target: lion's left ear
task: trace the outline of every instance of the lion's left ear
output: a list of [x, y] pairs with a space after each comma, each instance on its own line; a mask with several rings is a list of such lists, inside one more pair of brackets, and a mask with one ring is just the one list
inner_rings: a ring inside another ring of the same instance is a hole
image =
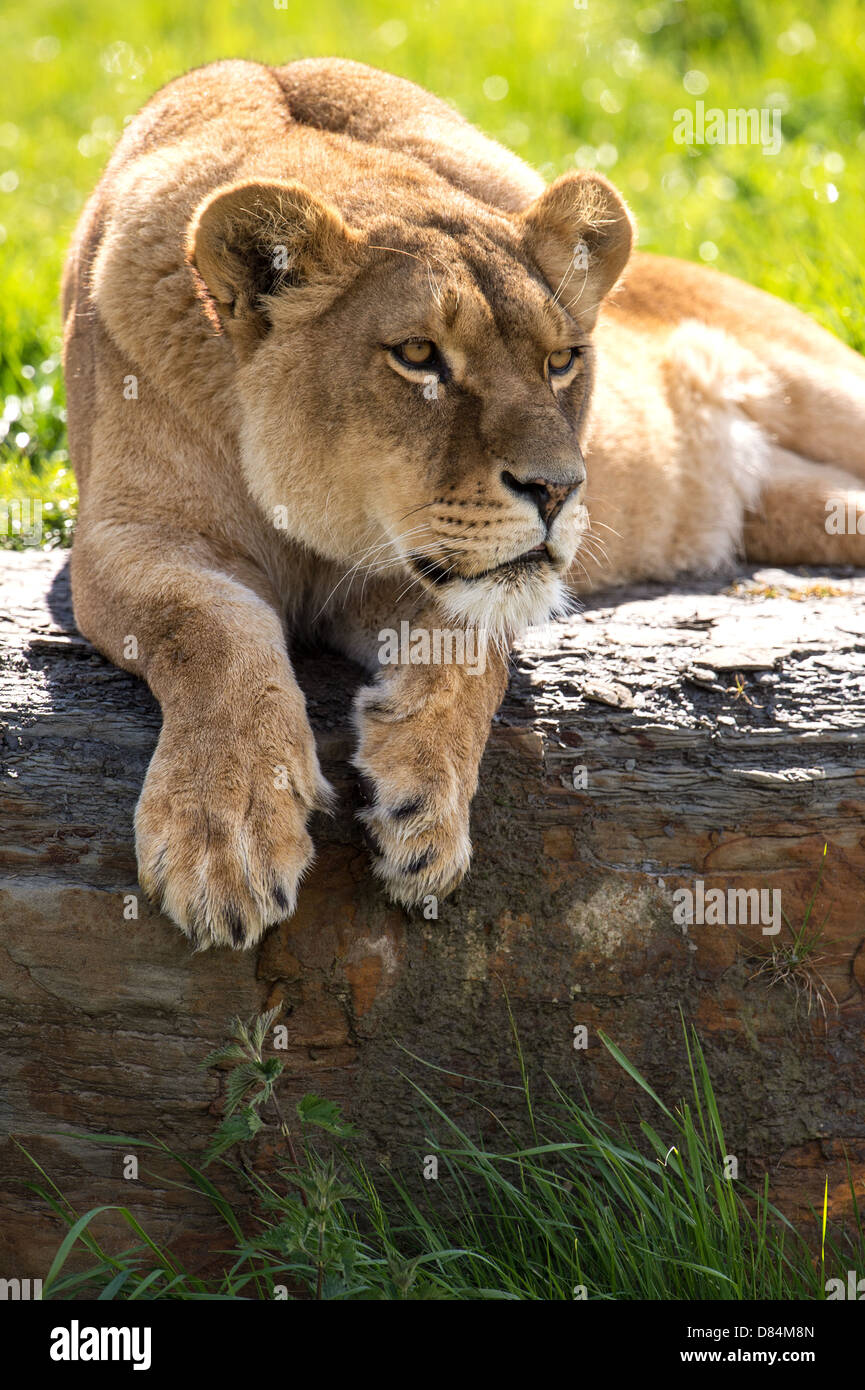
[[562, 175], [518, 216], [532, 255], [563, 306], [589, 330], [593, 327], [602, 300], [616, 282], [630, 255], [634, 233], [634, 224], [623, 198], [604, 176], [590, 171], [574, 172]]
[[265, 335], [269, 327], [268, 298], [288, 288], [334, 273], [345, 263], [350, 242], [358, 240], [358, 235], [348, 228], [338, 210], [298, 182], [244, 182], [219, 189], [200, 206], [188, 229], [187, 258], [201, 276], [214, 302], [219, 318], [233, 338], [250, 345]]

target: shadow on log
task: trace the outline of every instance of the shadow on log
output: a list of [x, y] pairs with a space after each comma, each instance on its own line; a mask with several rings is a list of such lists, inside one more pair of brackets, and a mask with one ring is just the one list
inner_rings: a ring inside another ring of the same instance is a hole
[[[495, 1113], [511, 1123], [521, 1110], [508, 1000], [533, 1082], [542, 1092], [548, 1075], [572, 1090], [579, 1081], [602, 1114], [633, 1116], [640, 1095], [600, 1044], [598, 1028], [608, 1033], [670, 1103], [687, 1091], [680, 1009], [701, 1033], [739, 1176], [751, 1183], [768, 1169], [776, 1199], [795, 1217], [820, 1204], [827, 1172], [833, 1216], [849, 1205], [847, 1158], [861, 1194], [865, 1168], [865, 951], [865, 695], [865, 577], [743, 571], [727, 584], [701, 583], [593, 596], [580, 614], [524, 641], [486, 754], [473, 815], [474, 863], [471, 875], [431, 921], [389, 905], [372, 878], [358, 826], [347, 713], [358, 672], [331, 656], [300, 656], [297, 663], [324, 769], [342, 799], [336, 818], [315, 818], [316, 862], [293, 919], [270, 932], [256, 956], [214, 951], [194, 957], [178, 931], [149, 909], [136, 883], [132, 813], [159, 727], [159, 711], [144, 685], [106, 663], [74, 630], [63, 555], [3, 554], [0, 681], [0, 918], [3, 1084], [0, 1177], [2, 1269], [40, 1278], [59, 1239], [59, 1226], [20, 1182], [34, 1173], [8, 1136], [17, 1136], [78, 1208], [123, 1201], [157, 1235], [194, 1260], [225, 1243], [216, 1215], [154, 1174], [124, 1182], [121, 1147], [98, 1148], [71, 1136], [80, 1131], [155, 1136], [185, 1153], [201, 1150], [221, 1114], [223, 1075], [202, 1071], [201, 1060], [226, 1037], [229, 1019], [281, 1003], [287, 1028], [285, 1104], [312, 1090], [341, 1103], [360, 1128], [364, 1155], [419, 1171], [427, 1145], [405, 1072], [418, 1078], [458, 1115], [465, 1111], [464, 1074], [501, 1082]], [[682, 924], [680, 888], [704, 897], [713, 889], [780, 891], [785, 924], [770, 936], [764, 919]], [[822, 943], [796, 976], [773, 984], [759, 965], [773, 951], [790, 953], [824, 865], [811, 923], [826, 923]], [[576, 1026], [587, 1028], [587, 1049], [574, 1048]], [[411, 1053], [445, 1070], [430, 1075]]]

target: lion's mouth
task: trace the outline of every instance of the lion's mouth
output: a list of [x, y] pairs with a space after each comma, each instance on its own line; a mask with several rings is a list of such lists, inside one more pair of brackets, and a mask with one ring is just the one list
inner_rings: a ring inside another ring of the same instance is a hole
[[[552, 557], [546, 543], [541, 543], [511, 560], [505, 562], [484, 573], [487, 575], [516, 573], [522, 570], [535, 568], [552, 563]], [[485, 576], [479, 575], [471, 578], [480, 578]]]
[[480, 572], [466, 574], [453, 566], [443, 565], [426, 557], [410, 556], [410, 561], [414, 569], [426, 579], [436, 585], [458, 580], [471, 583], [487, 578], [497, 578], [503, 581], [529, 571], [555, 564], [546, 543], [531, 548], [515, 557]]

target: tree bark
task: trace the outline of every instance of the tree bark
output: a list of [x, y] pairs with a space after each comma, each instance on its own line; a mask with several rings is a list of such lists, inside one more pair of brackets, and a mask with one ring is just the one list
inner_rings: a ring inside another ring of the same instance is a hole
[[[124, 1180], [122, 1144], [95, 1147], [74, 1136], [83, 1132], [153, 1136], [186, 1153], [201, 1151], [221, 1112], [224, 1076], [199, 1064], [226, 1036], [230, 1019], [281, 1004], [288, 1042], [280, 1099], [283, 1110], [309, 1090], [339, 1101], [360, 1129], [363, 1155], [419, 1172], [428, 1145], [406, 1072], [474, 1125], [470, 1076], [497, 1082], [495, 1117], [517, 1127], [522, 1109], [510, 1009], [534, 1087], [582, 1087], [602, 1114], [632, 1116], [644, 1099], [600, 1043], [600, 1029], [621, 1047], [669, 1104], [687, 1092], [681, 1013], [700, 1031], [741, 1180], [755, 1182], [769, 1169], [774, 1195], [794, 1217], [821, 1205], [826, 1172], [833, 1216], [849, 1207], [846, 1159], [865, 1198], [865, 950], [865, 694], [865, 576], [741, 571], [734, 578], [595, 595], [577, 615], [523, 641], [483, 764], [473, 815], [474, 869], [433, 921], [392, 906], [373, 880], [357, 822], [348, 710], [360, 674], [330, 654], [297, 656], [325, 773], [341, 796], [338, 814], [313, 823], [318, 858], [293, 919], [272, 931], [256, 954], [211, 951], [194, 957], [177, 929], [149, 908], [136, 882], [132, 812], [159, 729], [159, 712], [144, 684], [107, 664], [73, 628], [64, 555], [27, 552], [0, 556], [5, 595], [0, 614], [0, 989], [3, 997], [0, 1273], [43, 1277], [60, 1226], [18, 1180], [35, 1174], [9, 1136], [16, 1135], [80, 1210], [106, 1201], [130, 1205], [147, 1228], [197, 1261], [225, 1243], [215, 1214], [169, 1185], [164, 1168]], [[677, 889], [701, 893], [712, 889], [779, 890], [786, 923], [772, 936], [757, 921], [684, 925], [676, 919]], [[809, 926], [825, 923], [821, 942], [799, 966], [789, 955], [816, 888]], [[787, 979], [765, 966], [772, 952], [785, 953]], [[489, 1141], [500, 1132], [484, 1110]]]

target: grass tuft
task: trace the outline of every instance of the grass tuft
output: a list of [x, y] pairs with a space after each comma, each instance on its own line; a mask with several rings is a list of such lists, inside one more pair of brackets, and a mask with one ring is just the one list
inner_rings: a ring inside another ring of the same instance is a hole
[[[411, 1081], [423, 1128], [425, 1182], [407, 1171], [370, 1170], [357, 1156], [356, 1135], [333, 1104], [309, 1095], [299, 1102], [289, 1124], [276, 1103], [275, 1086], [283, 1066], [265, 1047], [273, 1014], [244, 1025], [237, 1020], [228, 1046], [208, 1060], [230, 1067], [227, 1115], [201, 1164], [172, 1152], [164, 1143], [105, 1135], [86, 1135], [95, 1145], [130, 1145], [173, 1160], [181, 1174], [177, 1186], [204, 1196], [220, 1216], [227, 1240], [218, 1275], [201, 1276], [148, 1236], [129, 1208], [101, 1206], [79, 1215], [37, 1163], [42, 1181], [30, 1185], [68, 1228], [44, 1282], [43, 1298], [155, 1299], [478, 1300], [811, 1300], [825, 1298], [827, 1280], [864, 1267], [865, 1234], [851, 1174], [851, 1215], [844, 1226], [829, 1219], [828, 1182], [808, 1232], [799, 1231], [769, 1200], [767, 1176], [753, 1189], [737, 1181], [706, 1062], [696, 1032], [685, 1030], [691, 1094], [671, 1110], [610, 1038], [601, 1036], [607, 1050], [657, 1112], [635, 1132], [603, 1120], [588, 1103], [553, 1084], [543, 1102], [533, 1095], [525, 1070], [521, 1068], [526, 1144], [501, 1127], [496, 1147], [478, 1142], [423, 1086]], [[102, 1214], [116, 1213], [135, 1241], [116, 1253], [95, 1234]], [[247, 1199], [238, 1210], [220, 1188], [219, 1171], [246, 1190]], [[248, 1141], [253, 1134], [272, 1138], [266, 1162], [254, 1162]], [[495, 1105], [494, 1088], [480, 1084], [476, 1103], [486, 1116]]]

